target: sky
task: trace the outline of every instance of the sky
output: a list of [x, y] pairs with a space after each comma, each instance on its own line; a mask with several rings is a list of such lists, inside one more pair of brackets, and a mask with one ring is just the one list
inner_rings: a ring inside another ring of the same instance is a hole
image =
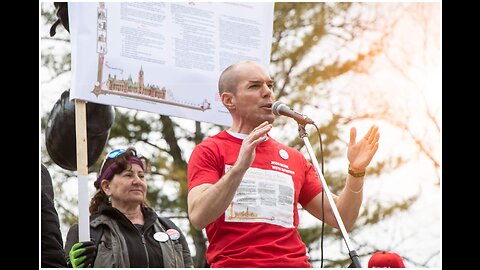
[[[392, 250], [418, 263], [425, 263], [428, 268], [442, 268], [441, 255], [434, 255], [441, 250], [442, 214], [441, 209], [442, 201], [441, 196], [442, 184], [435, 185], [435, 172], [427, 158], [421, 154], [417, 154], [411, 140], [405, 133], [383, 121], [369, 120], [356, 122], [352, 125], [356, 126], [359, 134], [363, 134], [371, 124], [377, 124], [380, 128], [381, 138], [378, 153], [372, 162], [379, 161], [393, 153], [405, 155], [409, 160], [408, 164], [393, 172], [377, 177], [368, 176], [364, 189], [364, 202], [370, 199], [380, 199], [386, 204], [406, 198], [420, 192], [420, 198], [408, 212], [399, 213], [375, 226], [357, 230], [355, 235], [349, 235], [354, 243], [375, 239], [379, 250]], [[379, 57], [369, 73], [362, 76], [347, 76], [330, 85], [346, 95], [358, 95], [357, 99], [365, 99], [365, 93], [351, 92], [352, 88], [371, 89], [376, 100], [388, 100], [392, 97], [398, 98], [403, 95], [408, 102], [392, 102], [399, 113], [406, 112], [412, 115], [411, 126], [413, 131], [423, 136], [438, 160], [442, 161], [441, 142], [441, 132], [435, 132], [424, 115], [425, 103], [437, 118], [441, 128], [442, 107], [441, 78], [441, 5], [430, 11], [426, 25], [429, 35], [419, 43], [413, 37], [418, 37], [421, 30], [414, 22], [405, 19], [396, 31], [395, 42], [407, 45], [398, 47], [405, 49], [391, 52], [389, 56]], [[40, 116], [50, 111], [62, 92], [69, 88], [71, 74], [67, 72], [54, 81], [48, 81], [50, 74], [45, 68], [40, 66]], [[341, 258], [345, 256], [345, 246], [341, 240], [336, 247], [325, 250], [324, 257]], [[287, 130], [296, 133], [293, 123], [289, 123], [283, 128], [272, 129], [271, 136], [279, 136]], [[302, 227], [319, 223], [305, 212], [301, 216]], [[392, 62], [405, 64], [402, 60], [405, 55], [410, 56], [409, 66], [398, 69], [392, 68]], [[55, 38], [68, 38], [67, 32], [58, 30]], [[48, 32], [49, 28], [40, 23], [40, 36]], [[76, 184], [71, 180], [71, 196], [75, 197]], [[331, 166], [343, 167], [347, 165], [345, 159]], [[68, 50], [68, 43], [60, 44], [57, 50]], [[42, 48], [53, 43], [42, 39]], [[349, 133], [347, 129], [343, 133], [344, 140], [348, 141]], [[369, 258], [363, 258], [361, 262], [365, 268]], [[413, 263], [405, 259], [405, 265], [410, 268]], [[62, 225], [62, 231], [66, 236], [66, 228]], [[423, 93], [426, 103], [419, 93]], [[191, 150], [187, 150], [186, 156], [190, 154]], [[191, 120], [179, 120], [187, 123]], [[40, 138], [43, 147], [43, 137]]]

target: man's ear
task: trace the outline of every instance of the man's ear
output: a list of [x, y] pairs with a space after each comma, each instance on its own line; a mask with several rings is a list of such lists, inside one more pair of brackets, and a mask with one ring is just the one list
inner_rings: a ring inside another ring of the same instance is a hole
[[223, 92], [221, 96], [221, 99], [224, 106], [230, 111], [234, 110], [236, 107], [235, 102], [236, 104], [235, 97], [232, 93], [228, 92]]

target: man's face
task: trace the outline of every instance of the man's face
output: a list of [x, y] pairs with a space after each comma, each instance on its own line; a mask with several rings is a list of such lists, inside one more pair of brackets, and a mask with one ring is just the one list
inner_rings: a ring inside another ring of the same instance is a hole
[[253, 126], [257, 126], [263, 122], [267, 121], [272, 124], [274, 120], [274, 115], [272, 111], [272, 103], [274, 102], [273, 87], [274, 82], [260, 65], [253, 63], [246, 63], [239, 67], [238, 68], [238, 82], [236, 90], [233, 96], [233, 101], [235, 104], [235, 109], [234, 113], [247, 123]]

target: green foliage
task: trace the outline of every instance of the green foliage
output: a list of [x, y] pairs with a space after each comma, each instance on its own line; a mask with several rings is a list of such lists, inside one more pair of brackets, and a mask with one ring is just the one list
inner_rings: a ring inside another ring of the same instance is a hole
[[144, 140], [148, 138], [150, 133], [152, 132], [152, 128], [158, 120], [153, 116], [149, 114], [144, 117], [137, 117], [140, 112], [132, 110], [128, 111], [120, 110], [116, 108], [115, 111], [115, 122], [111, 129], [109, 139], [120, 138], [125, 139], [127, 144], [131, 144], [135, 142]]
[[57, 19], [57, 17], [54, 11], [55, 7], [54, 7], [53, 3], [45, 3], [45, 2], [41, 4], [41, 12], [40, 10], [41, 19], [44, 21], [42, 22], [45, 26], [46, 27], [50, 27]]
[[60, 56], [54, 55], [53, 48], [48, 48], [42, 52], [42, 56], [41, 60], [42, 64], [42, 67], [45, 67], [52, 71], [55, 74], [61, 74], [70, 71], [71, 67], [71, 59], [70, 54], [68, 54]]
[[397, 202], [392, 202], [388, 203], [383, 201], [381, 202], [377, 201], [373, 202], [369, 202], [369, 208], [365, 207], [359, 216], [357, 223], [357, 227], [363, 227], [366, 225], [373, 225], [399, 212], [406, 211], [417, 201], [420, 195], [420, 191], [412, 196], [411, 196], [403, 201]]
[[339, 63], [327, 65], [323, 59], [319, 63], [312, 62], [305, 71], [301, 71], [303, 61], [311, 61], [310, 57], [314, 48], [326, 37], [328, 36], [331, 29], [330, 21], [338, 16], [342, 16], [353, 4], [317, 3], [319, 2], [295, 3], [280, 2], [275, 4], [273, 41], [272, 42], [272, 64], [275, 68], [275, 78], [278, 82], [276, 92], [277, 99], [288, 95], [292, 106], [301, 103], [301, 99], [294, 99], [299, 93], [305, 99], [306, 90], [296, 94], [294, 91], [303, 90], [309, 87], [315, 86], [322, 82], [338, 76], [340, 67]]

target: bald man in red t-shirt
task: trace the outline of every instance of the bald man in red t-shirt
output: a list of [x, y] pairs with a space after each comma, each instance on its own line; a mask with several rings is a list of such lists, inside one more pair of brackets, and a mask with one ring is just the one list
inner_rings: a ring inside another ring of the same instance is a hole
[[[207, 251], [207, 261], [211, 267], [285, 267], [311, 267], [306, 254], [306, 248], [297, 231], [299, 220], [297, 206], [298, 202], [312, 215], [332, 226], [339, 228], [331, 207], [327, 202], [324, 207], [326, 216], [322, 217], [322, 186], [313, 167], [300, 152], [276, 141], [268, 135], [274, 120], [272, 109], [274, 98], [272, 90], [274, 82], [262, 66], [253, 61], [245, 61], [231, 66], [224, 70], [219, 79], [219, 91], [222, 102], [232, 115], [233, 121], [231, 128], [205, 140], [194, 149], [190, 158], [188, 168], [188, 213], [192, 225], [199, 230], [206, 228], [209, 245]], [[366, 168], [377, 151], [379, 138], [378, 127], [372, 126], [367, 133], [360, 141], [356, 143], [356, 130], [352, 127], [348, 146], [349, 172], [344, 189], [339, 196], [331, 194], [347, 230], [352, 228], [358, 215], [362, 200], [363, 181]]]

